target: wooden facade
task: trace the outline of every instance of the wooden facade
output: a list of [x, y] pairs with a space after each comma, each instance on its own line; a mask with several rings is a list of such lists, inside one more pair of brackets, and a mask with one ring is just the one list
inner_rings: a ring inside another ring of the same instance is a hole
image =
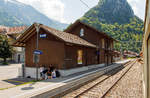
[[[65, 63], [63, 62], [64, 56], [64, 43], [56, 40], [55, 37], [50, 35], [51, 34], [45, 33], [47, 34], [47, 38], [39, 38], [39, 49], [37, 49], [42, 51], [42, 54], [40, 56], [40, 60], [38, 64], [40, 65], [44, 65], [49, 66], [51, 64], [55, 66], [57, 68], [62, 68], [62, 65]], [[34, 62], [33, 61], [34, 55], [33, 53], [35, 49], [36, 51], [36, 34], [32, 36], [27, 42], [25, 48], [25, 63], [27, 67], [32, 67], [36, 66]]]
[[[38, 42], [39, 42], [38, 50], [42, 50], [42, 54], [40, 56], [40, 60], [38, 64], [39, 65], [44, 65], [48, 67], [50, 65], [54, 66], [55, 68], [62, 69], [66, 69], [84, 66], [93, 64], [97, 64], [96, 59], [95, 61], [96, 55], [96, 45], [90, 43], [86, 41], [75, 35], [68, 33], [59, 31], [52, 28], [46, 27], [48, 26], [41, 25], [40, 28], [39, 35], [42, 34], [46, 34], [46, 38], [39, 38]], [[16, 46], [25, 47], [25, 63], [26, 67], [34, 67], [37, 65], [33, 62], [34, 60], [34, 52], [36, 49], [36, 45], [37, 35], [35, 27], [35, 24], [34, 24], [26, 30], [23, 35], [19, 37], [19, 39], [12, 45]], [[82, 61], [79, 65], [78, 62], [78, 51], [82, 51]]]
[[[38, 49], [38, 50], [42, 51], [38, 65], [44, 65], [48, 67], [50, 65], [54, 66], [55, 68], [62, 69], [67, 69], [96, 64], [102, 64], [106, 63], [107, 64], [111, 64], [113, 61], [113, 56], [111, 52], [113, 48], [113, 39], [105, 34], [105, 33], [100, 32], [93, 28], [87, 25], [80, 22], [76, 22], [71, 28], [66, 29], [64, 32], [56, 30], [52, 28], [45, 26], [41, 24], [39, 26], [40, 30], [39, 31], [39, 35], [42, 34], [46, 34], [46, 38], [40, 38], [39, 36], [38, 44], [39, 42]], [[34, 52], [36, 49], [37, 34], [36, 30], [36, 26], [37, 24], [35, 23], [26, 30], [16, 41], [13, 45], [19, 47], [25, 47], [25, 63], [26, 67], [34, 67], [37, 65], [33, 62], [34, 60]], [[84, 34], [81, 37], [80, 33], [82, 28]]]
[[[74, 34], [91, 43], [94, 44], [98, 47], [97, 52], [99, 52], [99, 55], [97, 55], [97, 63], [100, 64], [104, 63], [109, 64], [113, 63], [113, 50], [112, 52], [113, 48], [113, 44], [115, 40], [107, 35], [103, 32], [101, 32], [90, 26], [84, 23], [79, 20], [78, 19], [75, 23], [70, 26], [65, 30], [64, 31], [69, 33]], [[81, 30], [85, 31], [84, 32], [84, 33], [81, 37]], [[104, 39], [104, 43], [102, 42]]]
[[[78, 67], [90, 65], [95, 64], [97, 64], [96, 55], [95, 50], [96, 52], [96, 47], [95, 49], [91, 48], [84, 47], [78, 46], [65, 45], [65, 67], [64, 65], [65, 69]], [[80, 50], [84, 51], [83, 52], [83, 64], [77, 64], [77, 57], [78, 59], [77, 55], [78, 57], [77, 52]]]

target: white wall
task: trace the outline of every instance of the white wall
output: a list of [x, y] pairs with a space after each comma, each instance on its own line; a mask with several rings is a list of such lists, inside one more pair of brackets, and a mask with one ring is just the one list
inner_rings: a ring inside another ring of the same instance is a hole
[[59, 73], [60, 71], [61, 76], [66, 76], [76, 73], [89, 70], [92, 69], [102, 67], [104, 67], [104, 64], [99, 64], [95, 65], [91, 65], [84, 67], [76, 68], [65, 70], [59, 70]]
[[[104, 67], [104, 64], [99, 64], [97, 65], [92, 65], [84, 67], [76, 68], [74, 68], [66, 70], [59, 70], [59, 71], [61, 75], [62, 76], [66, 76], [76, 73], [89, 70], [90, 69], [102, 67]], [[29, 76], [33, 78], [36, 78], [36, 68], [34, 67], [35, 68], [29, 67], [25, 67], [25, 77]], [[22, 68], [20, 68], [19, 71], [19, 76], [22, 76]], [[40, 71], [38, 68], [38, 78], [40, 75]]]
[[[25, 78], [26, 77], [30, 76], [32, 78], [36, 78], [36, 68], [26, 67], [25, 68], [25, 72], [24, 70], [25, 74]], [[18, 69], [18, 73], [19, 71], [18, 76], [23, 76], [22, 72], [23, 74], [23, 70], [24, 69], [20, 68]], [[40, 78], [40, 70], [38, 68], [38, 78]]]
[[15, 47], [16, 53], [13, 54], [13, 59], [17, 64], [18, 62], [18, 55], [20, 55], [20, 63], [24, 63], [25, 59], [25, 49], [20, 47]]

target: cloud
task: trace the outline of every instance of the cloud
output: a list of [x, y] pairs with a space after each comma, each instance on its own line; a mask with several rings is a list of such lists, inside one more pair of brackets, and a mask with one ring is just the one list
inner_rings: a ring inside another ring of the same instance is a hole
[[32, 6], [40, 12], [44, 14], [50, 18], [64, 23], [65, 22], [66, 22], [64, 18], [64, 4], [60, 1], [62, 0], [16, 0], [23, 3], [28, 4]]
[[136, 15], [140, 17], [140, 18], [144, 20], [145, 12], [145, 4], [146, 0], [127, 0], [133, 9], [135, 14]]
[[[80, 14], [85, 12], [85, 11], [78, 9], [81, 8], [80, 4], [78, 4], [78, 2], [82, 3], [80, 1], [72, 0], [16, 0], [23, 3], [28, 4], [32, 6], [36, 9], [50, 18], [58, 21], [66, 23], [66, 19], [69, 23], [70, 20], [77, 19], [72, 17], [75, 17], [80, 16], [81, 18], [81, 15]], [[144, 19], [145, 11], [145, 4], [146, 0], [127, 0], [133, 9], [135, 14], [136, 15], [142, 19]], [[87, 3], [89, 5], [91, 4], [92, 6], [92, 1], [94, 2], [96, 1], [92, 0], [91, 2], [88, 2], [90, 0], [87, 0]], [[93, 4], [93, 6], [96, 5], [97, 2]], [[80, 6], [77, 8], [75, 7]], [[70, 14], [70, 16], [67, 15]], [[70, 8], [68, 7], [71, 6]], [[65, 13], [64, 11], [65, 9]], [[68, 2], [70, 3], [67, 3]], [[68, 6], [65, 6], [66, 5]]]

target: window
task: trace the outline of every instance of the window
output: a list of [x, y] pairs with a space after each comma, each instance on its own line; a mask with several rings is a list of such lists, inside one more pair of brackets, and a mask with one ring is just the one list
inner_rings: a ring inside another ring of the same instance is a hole
[[80, 33], [80, 37], [84, 36], [84, 30], [85, 29], [81, 28]]
[[103, 38], [102, 41], [102, 48], [105, 48], [105, 42]]

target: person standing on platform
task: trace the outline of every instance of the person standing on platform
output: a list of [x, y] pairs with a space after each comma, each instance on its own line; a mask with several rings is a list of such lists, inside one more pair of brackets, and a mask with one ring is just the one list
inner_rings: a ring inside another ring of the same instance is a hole
[[43, 80], [44, 78], [44, 73], [43, 75], [44, 67], [45, 66], [41, 65], [40, 70], [40, 79]]

